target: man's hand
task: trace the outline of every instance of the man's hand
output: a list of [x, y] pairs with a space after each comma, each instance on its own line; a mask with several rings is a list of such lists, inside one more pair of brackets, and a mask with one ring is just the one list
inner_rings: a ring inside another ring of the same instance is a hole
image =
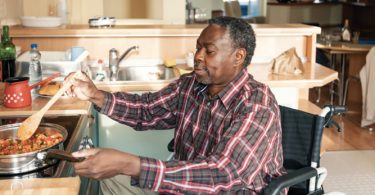
[[87, 158], [83, 161], [78, 163], [74, 163], [75, 172], [79, 175], [95, 179], [103, 179], [112, 177], [120, 174], [127, 175], [135, 177], [139, 177], [140, 171], [140, 158], [134, 155], [116, 150], [112, 149], [103, 149], [95, 148], [91, 149], [79, 151], [72, 154], [75, 157], [83, 157]]
[[65, 81], [71, 82], [72, 83], [72, 87], [65, 92], [70, 96], [77, 97], [82, 100], [88, 100], [96, 104], [97, 106], [102, 107], [103, 105], [104, 100], [104, 96], [103, 92], [97, 89], [95, 85], [89, 77], [85, 74], [81, 72], [76, 73], [78, 74], [71, 73], [66, 77]]

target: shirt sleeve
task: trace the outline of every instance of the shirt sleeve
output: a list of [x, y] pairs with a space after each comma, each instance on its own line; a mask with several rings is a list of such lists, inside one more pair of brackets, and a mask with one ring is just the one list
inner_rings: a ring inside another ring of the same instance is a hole
[[269, 181], [261, 179], [274, 174], [267, 166], [273, 160], [278, 167], [273, 167], [272, 170], [282, 170], [282, 159], [277, 153], [281, 151], [278, 147], [281, 137], [281, 130], [278, 111], [274, 111], [261, 105], [254, 105], [249, 112], [241, 111], [244, 113], [233, 117], [233, 121], [229, 129], [223, 134], [223, 138], [217, 144], [210, 155], [190, 161], [164, 161], [148, 158], [141, 157], [141, 171], [139, 179], [140, 187], [163, 193], [183, 194], [198, 193], [216, 194], [220, 191], [239, 191], [245, 188], [255, 193], [259, 192]]
[[113, 93], [105, 92], [104, 106], [100, 109], [96, 108], [99, 112], [108, 116], [112, 119], [121, 123], [132, 127], [136, 130], [159, 129], [167, 129], [174, 128], [176, 119], [175, 115], [178, 98], [177, 97], [179, 88], [178, 81], [173, 82], [158, 92], [147, 92], [140, 95], [124, 92], [117, 92]]

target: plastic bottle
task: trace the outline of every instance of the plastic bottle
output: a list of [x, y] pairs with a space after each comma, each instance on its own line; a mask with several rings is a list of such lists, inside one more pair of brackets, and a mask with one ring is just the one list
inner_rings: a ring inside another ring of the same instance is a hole
[[[38, 49], [38, 45], [36, 44], [31, 44], [31, 49], [29, 53], [30, 58], [29, 71], [29, 84], [31, 85], [36, 83], [42, 80], [42, 73], [40, 60], [41, 58], [41, 54]], [[38, 89], [39, 91], [39, 87], [36, 87], [32, 92], [34, 95]]]
[[351, 34], [349, 26], [349, 20], [347, 19], [345, 19], [344, 27], [342, 29], [342, 40], [345, 41], [349, 41], [347, 42], [351, 41]]
[[15, 46], [12, 42], [10, 37], [9, 36], [9, 26], [5, 25], [4, 25], [2, 29], [3, 30], [1, 39], [0, 50], [0, 82], [4, 82], [7, 78], [16, 76], [15, 75], [16, 61], [16, 50]]
[[103, 60], [99, 59], [97, 62], [98, 68], [98, 70], [95, 77], [95, 81], [104, 81], [107, 77], [106, 71], [104, 69], [104, 65]]

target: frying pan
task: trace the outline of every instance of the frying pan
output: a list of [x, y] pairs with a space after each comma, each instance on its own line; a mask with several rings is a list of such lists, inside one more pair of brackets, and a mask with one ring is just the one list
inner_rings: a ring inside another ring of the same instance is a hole
[[[50, 164], [46, 158], [47, 155], [50, 158], [55, 158], [62, 159], [57, 155], [53, 156], [54, 150], [56, 154], [56, 150], [51, 149], [55, 149], [63, 151], [63, 143], [67, 138], [68, 134], [66, 129], [60, 125], [49, 123], [41, 123], [37, 131], [40, 133], [53, 134], [57, 132], [62, 134], [63, 138], [62, 141], [50, 147], [30, 152], [17, 154], [7, 155], [0, 155], [0, 174], [10, 174], [21, 173], [31, 171], [29, 167], [35, 167], [29, 165], [38, 164], [43, 166], [47, 166]], [[17, 130], [21, 123], [12, 124], [0, 126], [0, 139], [17, 139]], [[41, 168], [39, 165], [35, 169]], [[82, 160], [81, 158], [77, 160]], [[47, 154], [52, 153], [49, 155]]]

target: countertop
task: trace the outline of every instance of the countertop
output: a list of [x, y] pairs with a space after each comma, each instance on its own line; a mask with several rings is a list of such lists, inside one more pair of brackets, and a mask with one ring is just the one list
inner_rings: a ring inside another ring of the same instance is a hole
[[[38, 28], [24, 27], [20, 25], [14, 26], [10, 29], [11, 37], [15, 38], [22, 37], [143, 37], [147, 36], [156, 37], [187, 37], [191, 36], [198, 37], [202, 30], [208, 24], [190, 24], [188, 25], [116, 25], [110, 28], [91, 28], [87, 25], [64, 25], [59, 27], [49, 28]], [[251, 24], [253, 27], [256, 34], [262, 36], [278, 35], [281, 34], [285, 36], [298, 34], [307, 35], [320, 33], [320, 29], [321, 28], [302, 24]]]
[[[338, 78], [338, 73], [330, 69], [318, 64], [314, 64], [314, 73], [307, 71], [300, 75], [282, 75], [270, 74], [267, 70], [267, 65], [255, 64], [248, 67], [249, 73], [253, 75], [255, 79], [268, 85], [271, 87], [286, 87], [291, 86], [299, 88], [309, 88], [323, 86]], [[92, 105], [87, 101], [82, 101], [76, 98], [63, 96], [47, 111], [46, 115], [73, 115], [88, 114]], [[113, 92], [118, 91], [127, 91], [131, 92], [140, 91], [156, 91], [167, 85], [171, 81], [165, 81], [163, 82], [130, 82], [119, 84], [97, 83], [99, 89]], [[35, 97], [33, 101], [32, 105], [24, 108], [7, 108], [0, 104], [0, 116], [27, 116], [32, 114], [41, 109], [50, 99], [50, 97]], [[3, 91], [4, 83], [0, 83], [0, 91]], [[2, 99], [3, 92], [0, 97]]]

